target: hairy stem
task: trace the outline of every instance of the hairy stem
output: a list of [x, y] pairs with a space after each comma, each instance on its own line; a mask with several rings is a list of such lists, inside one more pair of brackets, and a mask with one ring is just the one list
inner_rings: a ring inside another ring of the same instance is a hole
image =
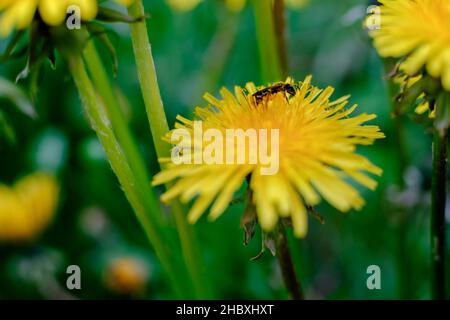
[[103, 64], [92, 40], [87, 42], [84, 52], [84, 56], [87, 68], [92, 78], [93, 84], [100, 95], [102, 99], [108, 116], [111, 122], [112, 128], [123, 151], [127, 158], [130, 168], [135, 174], [137, 189], [141, 195], [142, 199], [147, 205], [145, 206], [154, 208], [150, 213], [153, 219], [159, 226], [163, 225], [161, 210], [158, 210], [159, 206], [159, 200], [155, 192], [150, 185], [151, 180], [139, 150], [125, 120], [121, 106], [112, 87], [108, 76], [104, 68]]
[[[151, 46], [147, 32], [147, 26], [145, 20], [131, 24], [131, 35], [138, 74], [143, 98], [156, 151], [159, 158], [170, 156], [170, 145], [162, 140], [162, 137], [168, 133], [169, 128], [158, 83], [155, 65], [153, 58]], [[172, 201], [170, 204], [179, 235], [184, 259], [191, 278], [197, 298], [211, 298], [211, 291], [209, 287], [210, 283], [205, 275], [206, 271], [203, 266], [198, 243], [192, 226], [188, 225], [182, 205], [177, 201]], [[129, 7], [128, 11], [131, 16], [138, 17], [145, 16], [144, 7], [141, 0], [137, 0]]]
[[165, 246], [164, 239], [160, 235], [157, 227], [149, 215], [150, 212], [160, 212], [157, 202], [152, 202], [144, 201], [136, 180], [136, 174], [132, 171], [122, 147], [117, 140], [110, 121], [108, 113], [104, 105], [101, 101], [86, 71], [84, 63], [80, 56], [74, 55], [66, 58], [70, 72], [73, 78], [81, 98], [84, 109], [107, 155], [109, 162], [121, 185], [124, 192], [155, 251], [162, 266], [168, 274], [170, 281], [177, 296], [182, 297], [183, 291], [177, 270], [174, 267], [170, 250]]

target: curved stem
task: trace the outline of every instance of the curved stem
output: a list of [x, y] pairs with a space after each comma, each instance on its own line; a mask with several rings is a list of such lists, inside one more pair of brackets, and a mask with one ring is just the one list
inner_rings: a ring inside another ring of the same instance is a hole
[[274, 18], [272, 4], [272, 0], [253, 0], [253, 4], [255, 13], [256, 30], [259, 49], [262, 78], [263, 82], [274, 82], [282, 80], [281, 62], [278, 50], [278, 44], [276, 38], [275, 31]]
[[171, 283], [178, 297], [183, 296], [183, 290], [180, 285], [180, 280], [171, 258], [171, 253], [166, 247], [163, 239], [160, 235], [157, 228], [148, 214], [150, 212], [160, 212], [157, 205], [142, 201], [143, 200], [136, 181], [136, 176], [133, 172], [123, 151], [122, 147], [117, 140], [104, 105], [100, 100], [88, 75], [81, 57], [75, 55], [66, 58], [70, 72], [73, 78], [81, 98], [84, 109], [105, 151], [111, 166], [119, 181], [123, 189], [128, 200], [132, 206], [148, 238], [152, 244], [162, 266], [168, 274]]
[[[158, 83], [155, 65], [152, 54], [151, 45], [148, 37], [146, 21], [130, 24], [133, 47], [136, 61], [137, 70], [144, 102], [155, 147], [158, 158], [167, 157], [170, 153], [170, 145], [162, 140], [162, 137], [168, 133], [169, 129], [166, 117]], [[192, 227], [188, 225], [182, 205], [178, 201], [174, 201], [170, 203], [180, 239], [183, 254], [189, 274], [191, 276], [197, 298], [212, 298], [209, 286], [210, 282], [206, 278], [201, 261], [202, 261], [196, 236]], [[129, 7], [128, 11], [131, 16], [138, 17], [145, 16], [144, 7], [141, 0], [137, 0]]]
[[447, 130], [442, 132], [436, 129], [434, 132], [433, 145], [432, 190], [431, 219], [431, 235], [432, 257], [432, 295], [433, 299], [445, 299], [445, 215], [446, 193], [447, 152]]
[[156, 194], [150, 185], [150, 178], [137, 146], [130, 132], [121, 108], [120, 103], [115, 94], [101, 60], [97, 52], [92, 40], [86, 43], [84, 54], [86, 65], [91, 76], [95, 86], [103, 100], [104, 104], [115, 134], [128, 160], [130, 167], [135, 173], [136, 183], [141, 194], [143, 201], [145, 201], [147, 207], [153, 208], [149, 214], [152, 214], [152, 218], [158, 225], [163, 226], [161, 210], [158, 210], [159, 206], [159, 201]]

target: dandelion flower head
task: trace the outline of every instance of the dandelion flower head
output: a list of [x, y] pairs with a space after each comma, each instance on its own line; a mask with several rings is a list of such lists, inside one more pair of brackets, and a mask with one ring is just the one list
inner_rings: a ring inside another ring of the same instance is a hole
[[[349, 95], [330, 101], [334, 89], [330, 86], [322, 90], [311, 84], [311, 76], [296, 84], [291, 78], [285, 82], [296, 90], [290, 94], [279, 92], [259, 101], [255, 100], [255, 94], [263, 88], [250, 83], [244, 88], [236, 87], [234, 94], [226, 89], [221, 90], [222, 99], [218, 99], [209, 94], [204, 97], [211, 104], [204, 108], [198, 107], [195, 111], [196, 119], [202, 121], [203, 127], [216, 129], [223, 133], [228, 129], [279, 129], [279, 171], [272, 175], [261, 175], [262, 163], [249, 163], [248, 156], [251, 151], [248, 145], [233, 147], [238, 148], [246, 148], [246, 162], [239, 164], [174, 164], [170, 158], [160, 159], [165, 168], [154, 177], [154, 185], [175, 182], [169, 190], [161, 196], [164, 203], [178, 196], [184, 203], [196, 198], [188, 216], [189, 221], [193, 223], [210, 207], [209, 213], [210, 219], [216, 219], [225, 211], [237, 190], [247, 181], [252, 195], [251, 199], [256, 209], [258, 221], [264, 231], [272, 231], [280, 218], [291, 218], [295, 235], [299, 237], [305, 236], [307, 232], [307, 207], [317, 205], [323, 199], [342, 212], [352, 209], [359, 209], [364, 205], [364, 201], [357, 189], [349, 182], [352, 180], [370, 189], [374, 189], [377, 183], [368, 174], [381, 175], [381, 169], [374, 165], [365, 157], [356, 153], [356, 146], [361, 145], [371, 145], [375, 140], [385, 137], [377, 125], [363, 125], [377, 116], [363, 113], [355, 116], [351, 116], [356, 109], [356, 104], [347, 109]], [[177, 130], [181, 128], [193, 133], [194, 121], [178, 116]], [[224, 146], [223, 153], [236, 152]], [[177, 143], [170, 140], [170, 132], [167, 140], [177, 147]], [[206, 142], [200, 152], [209, 147]]]

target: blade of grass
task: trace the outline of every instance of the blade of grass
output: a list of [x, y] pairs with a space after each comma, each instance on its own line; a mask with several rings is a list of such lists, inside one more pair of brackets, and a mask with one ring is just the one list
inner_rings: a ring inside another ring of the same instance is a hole
[[[162, 140], [162, 137], [167, 134], [169, 128], [158, 83], [155, 65], [153, 58], [151, 46], [147, 32], [147, 26], [145, 20], [130, 24], [131, 34], [137, 69], [142, 94], [156, 151], [158, 157], [166, 157], [170, 155], [170, 145]], [[177, 227], [182, 249], [184, 259], [195, 290], [197, 298], [211, 298], [212, 296], [210, 285], [202, 260], [197, 239], [192, 226], [188, 225], [182, 205], [176, 201], [172, 201], [171, 206], [175, 222]], [[128, 9], [129, 15], [133, 17], [141, 17], [145, 16], [144, 7], [141, 0], [137, 0]]]

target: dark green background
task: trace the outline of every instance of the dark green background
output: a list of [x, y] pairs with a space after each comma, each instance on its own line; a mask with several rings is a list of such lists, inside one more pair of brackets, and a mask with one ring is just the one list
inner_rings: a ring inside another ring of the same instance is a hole
[[[417, 123], [413, 116], [403, 119], [404, 138], [408, 163], [406, 188], [400, 193], [398, 186], [402, 183], [399, 147], [393, 120], [390, 115], [390, 99], [383, 78], [383, 64], [372, 47], [362, 24], [367, 1], [347, 0], [315, 0], [301, 11], [289, 11], [287, 36], [289, 57], [289, 72], [297, 81], [313, 73], [313, 83], [322, 87], [330, 84], [336, 88], [335, 97], [351, 93], [351, 102], [359, 104], [358, 112], [376, 113], [379, 117], [371, 123], [378, 124], [388, 137], [360, 150], [385, 171], [375, 192], [361, 190], [368, 204], [361, 211], [343, 214], [324, 204], [317, 209], [325, 219], [324, 226], [311, 217], [309, 234], [305, 240], [291, 239], [291, 245], [297, 269], [308, 298], [331, 299], [372, 299], [429, 298], [429, 198], [431, 157], [431, 141], [426, 124]], [[0, 298], [51, 298], [50, 290], [36, 285], [50, 282], [49, 277], [64, 287], [66, 265], [77, 264], [82, 268], [82, 290], [71, 293], [80, 298], [112, 298], [117, 297], [104, 286], [103, 275], [111, 258], [119, 256], [136, 256], [145, 261], [151, 271], [144, 298], [172, 298], [165, 278], [104, 156], [92, 130], [88, 126], [73, 84], [62, 62], [58, 60], [56, 71], [46, 67], [43, 73], [35, 103], [39, 117], [35, 121], [21, 114], [2, 99], [0, 107], [5, 111], [16, 132], [18, 143], [12, 144], [0, 139], [0, 182], [11, 183], [19, 177], [38, 169], [54, 169], [62, 182], [62, 196], [56, 220], [34, 244], [25, 246], [0, 244]], [[261, 84], [253, 12], [249, 6], [238, 16], [230, 16], [220, 0], [207, 0], [192, 12], [175, 14], [160, 0], [145, 1], [146, 11], [151, 15], [148, 24], [163, 98], [171, 126], [177, 113], [190, 117], [195, 105], [205, 105], [201, 97], [206, 90], [216, 95], [221, 85], [230, 88], [251, 81]], [[268, 253], [255, 263], [248, 260], [260, 251], [259, 232], [248, 247], [242, 246], [243, 235], [239, 225], [243, 205], [234, 205], [215, 224], [202, 219], [196, 226], [205, 262], [212, 277], [212, 284], [218, 298], [287, 298], [275, 259]], [[152, 172], [156, 173], [158, 168], [136, 74], [128, 26], [118, 25], [111, 27], [116, 34], [111, 37], [119, 58], [118, 83], [127, 102], [131, 125]], [[382, 289], [370, 291], [366, 286], [366, 268], [373, 263], [381, 268]], [[0, 65], [0, 76], [13, 80], [26, 62], [21, 59]], [[99, 216], [105, 218], [103, 230], [94, 236], [86, 231], [86, 224], [93, 225]], [[112, 68], [107, 52], [103, 50], [104, 63]], [[1, 40], [0, 49], [4, 49], [7, 41]], [[94, 207], [97, 214], [85, 212]], [[19, 85], [27, 88], [27, 80]]]

